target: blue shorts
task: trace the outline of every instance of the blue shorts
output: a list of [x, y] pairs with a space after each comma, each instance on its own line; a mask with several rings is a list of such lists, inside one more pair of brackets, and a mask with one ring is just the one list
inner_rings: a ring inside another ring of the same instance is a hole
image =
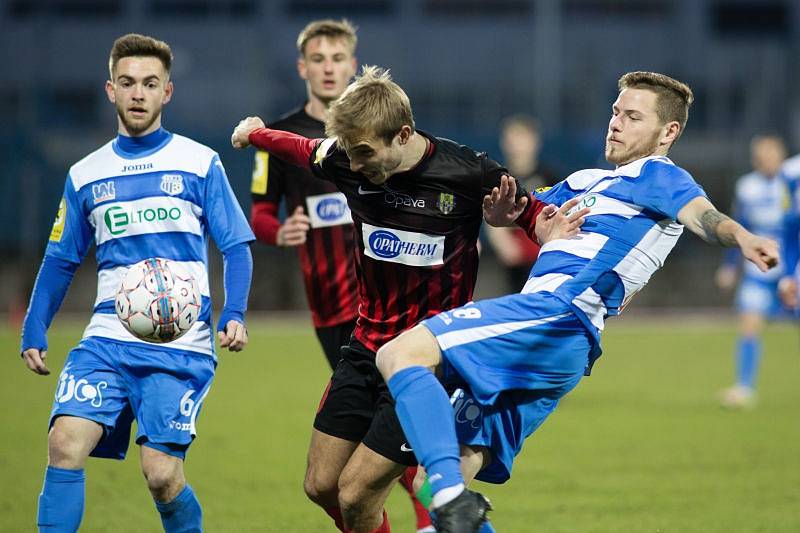
[[435, 336], [442, 350], [442, 381], [447, 385], [463, 388], [453, 398], [458, 436], [460, 444], [485, 446], [492, 452], [492, 463], [478, 474], [477, 479], [500, 484], [510, 477], [514, 458], [521, 451], [524, 440], [540, 426], [558, 404], [559, 399], [575, 387], [584, 374], [595, 343], [590, 334], [568, 306], [548, 293], [512, 295], [470, 304], [444, 313], [422, 322]]
[[737, 290], [736, 297], [736, 308], [741, 313], [755, 313], [770, 318], [776, 318], [787, 313], [780, 300], [778, 293], [778, 280], [772, 281], [752, 278], [745, 276], [741, 281]]
[[166, 351], [154, 346], [118, 342], [103, 338], [90, 337], [82, 340], [69, 354], [59, 378], [50, 420], [50, 427], [58, 416], [68, 415], [95, 421], [104, 427], [104, 436], [90, 455], [97, 457], [124, 459], [128, 448], [132, 420], [137, 420], [136, 441], [182, 459], [196, 434], [195, 423], [204, 399], [212, 384], [216, 363], [211, 357], [187, 352]]

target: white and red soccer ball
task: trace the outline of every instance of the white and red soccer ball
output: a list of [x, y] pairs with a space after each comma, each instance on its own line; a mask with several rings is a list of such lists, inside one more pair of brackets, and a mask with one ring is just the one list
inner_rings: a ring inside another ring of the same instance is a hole
[[155, 343], [164, 343], [173, 341], [185, 334], [197, 320], [201, 310], [202, 300], [197, 282], [188, 270], [178, 263], [162, 258], [148, 258], [131, 266], [123, 279], [115, 300], [115, 309], [118, 317], [127, 331], [142, 340]]

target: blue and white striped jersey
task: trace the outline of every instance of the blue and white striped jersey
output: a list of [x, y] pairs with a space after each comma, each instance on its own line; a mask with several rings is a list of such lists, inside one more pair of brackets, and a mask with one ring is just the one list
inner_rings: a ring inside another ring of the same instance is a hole
[[647, 283], [654, 272], [661, 267], [683, 231], [683, 226], [676, 222], [678, 212], [691, 200], [706, 193], [687, 172], [673, 164], [667, 157], [646, 157], [613, 170], [589, 169], [576, 172], [552, 188], [536, 193], [536, 197], [543, 202], [560, 205], [575, 197], [582, 198], [576, 209], [589, 207], [591, 211], [577, 236], [552, 241], [544, 244], [522, 293], [551, 292], [570, 306], [598, 341], [605, 317], [619, 314], [630, 299]]
[[782, 176], [787, 187], [787, 201], [785, 207], [785, 215], [783, 225], [782, 259], [783, 267], [779, 269], [785, 275], [800, 275], [797, 268], [798, 260], [800, 256], [800, 155], [795, 155], [785, 161], [782, 167]]
[[115, 314], [114, 299], [122, 278], [130, 266], [148, 257], [163, 257], [182, 264], [197, 279], [203, 299], [203, 306], [198, 320], [186, 334], [163, 348], [195, 352], [214, 356], [210, 298], [207, 269], [207, 250], [209, 233], [222, 252], [235, 245], [255, 239], [231, 189], [221, 161], [213, 150], [185, 137], [160, 130], [145, 137], [151, 145], [137, 146], [135, 139], [118, 137], [72, 166], [65, 184], [64, 194], [45, 254], [73, 263], [80, 263], [92, 244], [97, 244], [98, 286], [93, 315], [83, 337], [103, 337], [126, 342], [143, 343], [124, 329]]
[[[732, 211], [732, 217], [752, 233], [773, 239], [780, 243], [782, 239], [784, 214], [788, 203], [788, 193], [785, 180], [778, 176], [771, 178], [757, 172], [751, 172], [741, 177], [737, 180]], [[781, 269], [772, 269], [766, 272], [762, 272], [753, 264], [745, 261], [744, 272], [748, 277], [761, 280], [777, 280], [781, 274]], [[726, 263], [735, 262], [741, 255], [738, 250], [732, 248]]]

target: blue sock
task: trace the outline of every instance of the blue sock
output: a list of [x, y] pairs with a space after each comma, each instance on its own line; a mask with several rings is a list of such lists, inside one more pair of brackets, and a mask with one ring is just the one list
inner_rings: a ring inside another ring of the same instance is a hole
[[77, 531], [82, 519], [84, 509], [85, 491], [85, 475], [83, 469], [73, 470], [47, 466], [42, 492], [39, 497], [37, 523], [40, 532], [55, 533], [73, 533]]
[[737, 383], [742, 386], [750, 388], [754, 387], [755, 380], [758, 369], [761, 352], [761, 340], [757, 337], [748, 336], [744, 337], [740, 337], [737, 344]]
[[425, 367], [415, 366], [398, 371], [387, 383], [396, 403], [396, 411], [406, 437], [411, 445], [418, 460], [425, 467], [433, 495], [445, 488], [464, 483], [460, 468], [460, 457], [452, 406], [444, 389], [433, 374]]
[[187, 484], [178, 496], [172, 501], [168, 503], [155, 502], [158, 510], [161, 516], [163, 526], [166, 533], [198, 533], [202, 532], [202, 509], [191, 487]]

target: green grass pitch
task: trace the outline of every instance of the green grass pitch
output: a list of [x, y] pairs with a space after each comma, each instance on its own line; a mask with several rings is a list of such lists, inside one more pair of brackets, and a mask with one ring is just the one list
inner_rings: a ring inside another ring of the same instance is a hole
[[[605, 354], [595, 366], [594, 375], [584, 380], [528, 442], [517, 461], [512, 480], [504, 486], [474, 484], [494, 501], [493, 522], [500, 533], [634, 533], [800, 532], [800, 344], [797, 327], [773, 325], [766, 334], [758, 408], [749, 412], [726, 412], [717, 407], [715, 393], [732, 380], [733, 325], [719, 322], [641, 323], [622, 318], [612, 321], [604, 340]], [[323, 357], [308, 323], [250, 322], [251, 344], [243, 354], [222, 354], [215, 383], [198, 422], [199, 437], [187, 457], [186, 472], [204, 507], [207, 532], [321, 532], [334, 530], [328, 518], [304, 498], [302, 487], [306, 448], [315, 407], [328, 377]], [[34, 531], [36, 504], [46, 459], [46, 425], [58, 373], [67, 351], [79, 338], [83, 326], [57, 319], [50, 336], [49, 364], [53, 374], [45, 379], [28, 372], [18, 357], [18, 332], [0, 327], [0, 342], [5, 349], [0, 368], [4, 377], [0, 390], [0, 532]], [[87, 466], [87, 503], [82, 532], [127, 532], [160, 531], [160, 523], [139, 471], [136, 445], [125, 462], [90, 459]], [[413, 532], [412, 510], [400, 490], [394, 491], [387, 505], [395, 533]]]

